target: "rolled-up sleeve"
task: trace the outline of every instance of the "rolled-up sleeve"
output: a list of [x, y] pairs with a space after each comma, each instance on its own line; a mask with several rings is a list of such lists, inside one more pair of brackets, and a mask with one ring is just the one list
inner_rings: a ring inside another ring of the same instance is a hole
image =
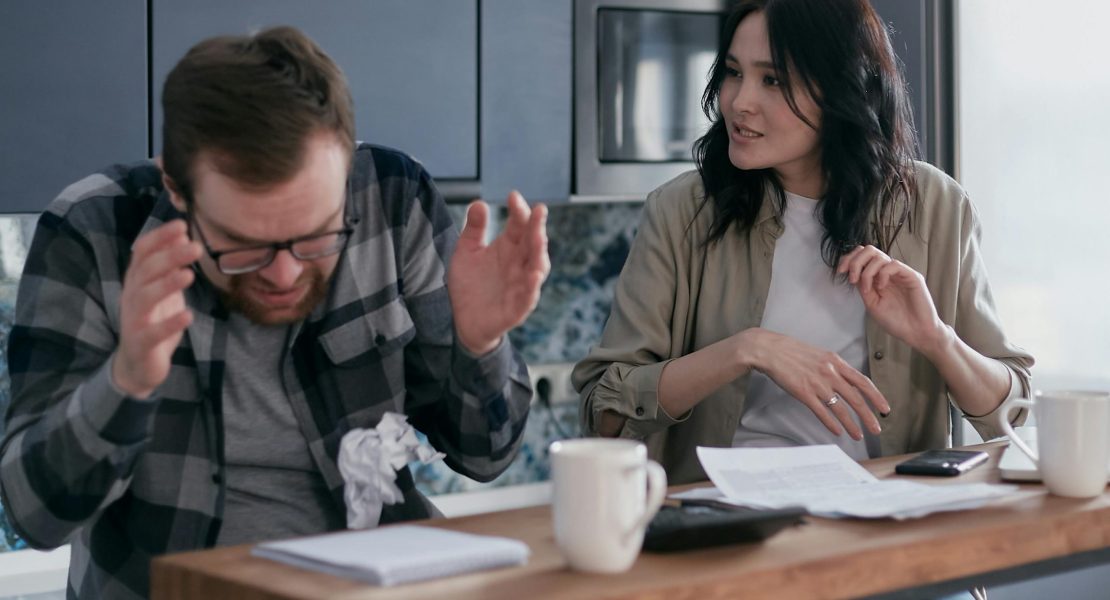
[[640, 439], [688, 418], [689, 413], [672, 417], [659, 405], [658, 394], [659, 380], [667, 362], [676, 357], [675, 349], [682, 341], [676, 340], [672, 322], [679, 290], [679, 248], [688, 242], [660, 210], [661, 199], [653, 194], [646, 202], [639, 229], [616, 287], [611, 313], [600, 342], [573, 370], [573, 382], [581, 398], [580, 420], [584, 431], [597, 434], [601, 413], [611, 411], [626, 419], [620, 437]]
[[[1031, 390], [1031, 369], [1034, 363], [1033, 356], [1006, 337], [997, 311], [981, 252], [981, 226], [974, 207], [965, 195], [962, 202], [961, 232], [960, 279], [954, 328], [960, 338], [978, 352], [1003, 364], [1010, 372], [1011, 384], [1006, 399], [1017, 397], [1029, 397]], [[965, 417], [985, 440], [1005, 434], [1000, 425], [1000, 407], [985, 415]], [[1028, 411], [1024, 408], [1012, 411], [1008, 417], [1012, 425], [1020, 425], [1026, 420]]]

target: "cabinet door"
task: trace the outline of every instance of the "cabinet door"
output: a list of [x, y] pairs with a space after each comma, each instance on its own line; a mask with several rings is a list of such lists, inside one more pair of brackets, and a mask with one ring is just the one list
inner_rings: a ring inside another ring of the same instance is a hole
[[142, 0], [52, 0], [48, 2], [12, 1], [0, 2], [0, 100], [0, 212], [40, 212], [65, 186], [111, 163], [136, 161], [148, 156], [146, 1]]
[[339, 64], [348, 78], [355, 105], [357, 139], [398, 148], [420, 160], [435, 178], [475, 179], [478, 175], [478, 89], [477, 0], [329, 0], [323, 3], [298, 0], [152, 0], [152, 71], [155, 104], [153, 112], [155, 154], [161, 149], [161, 91], [166, 75], [191, 46], [205, 38], [221, 34], [246, 34], [269, 26], [292, 25], [308, 34]]
[[509, 190], [518, 188], [528, 201], [566, 201], [570, 191], [572, 127], [572, 28], [573, 6], [570, 0], [482, 0], [481, 80], [482, 118], [482, 195], [488, 201], [503, 202]]

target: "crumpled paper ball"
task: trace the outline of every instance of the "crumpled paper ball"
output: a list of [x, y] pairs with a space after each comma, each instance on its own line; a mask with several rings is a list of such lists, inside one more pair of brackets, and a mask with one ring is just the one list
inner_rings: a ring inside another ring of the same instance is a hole
[[413, 428], [407, 421], [407, 416], [387, 411], [374, 429], [353, 429], [341, 438], [337, 464], [345, 483], [344, 498], [347, 509], [347, 525], [351, 530], [377, 526], [383, 505], [400, 503], [403, 499], [403, 494], [396, 484], [397, 471], [415, 460], [427, 464], [446, 456], [425, 444], [420, 443]]

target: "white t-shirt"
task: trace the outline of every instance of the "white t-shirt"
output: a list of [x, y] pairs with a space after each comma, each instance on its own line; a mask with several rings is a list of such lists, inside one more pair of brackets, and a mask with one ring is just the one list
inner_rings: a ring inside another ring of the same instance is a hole
[[[786, 192], [783, 233], [776, 244], [772, 265], [772, 276], [761, 327], [788, 336], [817, 347], [834, 351], [853, 367], [868, 375], [867, 344], [865, 332], [866, 310], [856, 288], [839, 278], [834, 278], [830, 268], [823, 260], [820, 248], [824, 229], [818, 218], [818, 201]], [[820, 422], [811, 410], [762, 373], [753, 371], [749, 381], [745, 406], [733, 442], [733, 446], [784, 446], [836, 444], [854, 459], [860, 460], [879, 455], [878, 438], [864, 431], [864, 440], [857, 442], [846, 434], [835, 436]]]

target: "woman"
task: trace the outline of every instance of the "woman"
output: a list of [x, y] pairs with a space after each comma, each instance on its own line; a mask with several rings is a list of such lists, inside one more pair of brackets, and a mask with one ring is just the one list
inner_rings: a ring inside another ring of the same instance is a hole
[[904, 81], [883, 24], [865, 0], [753, 0], [740, 3], [730, 15], [702, 104], [713, 126], [694, 146], [698, 169], [668, 182], [648, 196], [639, 231], [616, 291], [612, 312], [601, 342], [575, 369], [574, 381], [583, 398], [582, 425], [594, 434], [644, 439], [675, 484], [705, 479], [695, 454], [696, 446], [775, 446], [835, 443], [857, 460], [945, 446], [949, 432], [948, 407], [950, 398], [986, 438], [998, 434], [996, 409], [1006, 397], [1027, 393], [1032, 356], [1007, 341], [996, 315], [981, 256], [977, 215], [961, 187], [934, 167], [914, 160], [916, 144]]

